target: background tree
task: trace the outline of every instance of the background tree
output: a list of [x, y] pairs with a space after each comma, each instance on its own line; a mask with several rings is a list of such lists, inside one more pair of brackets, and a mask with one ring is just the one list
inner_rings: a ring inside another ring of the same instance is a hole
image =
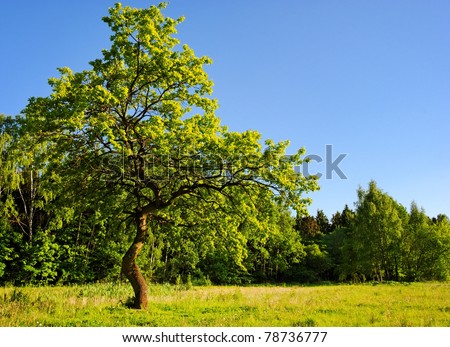
[[[48, 268], [54, 268], [52, 247], [48, 248], [46, 252], [41, 250], [51, 244], [44, 233], [40, 234], [46, 227], [48, 222], [48, 215], [44, 209], [44, 205], [48, 197], [48, 192], [42, 187], [42, 178], [45, 172], [45, 164], [46, 152], [44, 144], [31, 147], [24, 146], [27, 141], [27, 134], [22, 132], [22, 118], [0, 116], [0, 145], [2, 149], [0, 164], [1, 175], [0, 182], [0, 207], [4, 224], [5, 240], [8, 240], [9, 247], [5, 248], [5, 259], [10, 261], [3, 266], [11, 273], [15, 273], [14, 282], [19, 283], [25, 282], [40, 283], [46, 283], [56, 273]], [[38, 243], [34, 242], [37, 237]]]
[[354, 271], [354, 265], [356, 260], [356, 256], [353, 250], [351, 237], [353, 228], [353, 222], [355, 214], [346, 204], [342, 212], [338, 211], [332, 216], [331, 232], [324, 237], [324, 243], [330, 258], [329, 278], [335, 280], [343, 280], [354, 279], [353, 275], [357, 275]]
[[9, 219], [11, 206], [13, 203], [11, 193], [18, 184], [19, 179], [14, 169], [13, 160], [12, 162], [10, 152], [14, 134], [17, 133], [14, 120], [10, 117], [0, 114], [0, 279], [8, 272], [8, 266], [17, 256], [14, 251], [14, 244], [19, 242], [12, 231], [12, 226]]
[[442, 219], [433, 223], [431, 219], [426, 215], [424, 210], [418, 208], [417, 204], [413, 202], [410, 209], [409, 220], [404, 233], [402, 241], [403, 251], [403, 272], [406, 279], [410, 281], [441, 279], [446, 279], [448, 275], [449, 249], [449, 245], [448, 220]]
[[312, 216], [297, 215], [295, 225], [295, 229], [299, 234], [304, 244], [310, 244], [315, 243], [319, 241], [323, 235], [321, 232], [320, 227], [316, 219]]
[[320, 210], [317, 210], [316, 216], [315, 218], [318, 225], [321, 233], [325, 235], [329, 233], [331, 230], [331, 226], [328, 218], [324, 212], [324, 211], [319, 209]]
[[354, 217], [355, 213], [348, 206], [346, 204], [342, 212], [337, 211], [336, 213], [332, 215], [330, 228], [332, 231], [338, 228], [347, 228], [351, 227]]
[[[233, 204], [233, 196], [237, 193], [249, 197], [262, 191], [302, 213], [309, 200], [301, 197], [303, 193], [316, 189], [316, 180], [295, 173], [292, 165], [301, 163], [302, 150], [290, 158], [284, 156], [288, 142], [277, 143], [266, 141], [264, 150], [260, 143], [260, 136], [256, 131], [229, 132], [214, 114], [218, 103], [209, 97], [213, 85], [203, 68], [211, 59], [197, 56], [187, 45], [180, 46], [174, 35], [178, 24], [182, 21], [164, 17], [161, 11], [165, 5], [153, 6], [147, 9], [134, 9], [116, 4], [103, 19], [112, 30], [111, 47], [103, 52], [103, 57], [91, 62], [91, 70], [74, 73], [68, 68], [60, 68], [61, 77], [49, 80], [53, 91], [49, 97], [31, 99], [24, 113], [27, 132], [33, 135], [35, 141], [47, 143], [47, 149], [54, 155], [49, 159], [53, 174], [64, 189], [61, 193], [67, 201], [75, 199], [81, 185], [98, 200], [101, 195], [114, 196], [134, 223], [135, 235], [130, 247], [123, 257], [121, 271], [131, 283], [135, 293], [134, 308], [146, 308], [148, 304], [147, 284], [137, 264], [136, 260], [149, 234], [151, 221], [172, 219], [171, 207], [189, 205], [190, 213], [201, 221], [204, 205], [193, 206], [189, 204], [193, 199], [204, 202], [212, 208], [220, 204], [225, 198]], [[255, 214], [258, 210], [253, 201], [249, 200], [240, 214]], [[182, 218], [183, 214], [174, 214]]]
[[407, 217], [406, 210], [397, 203], [388, 195], [379, 189], [374, 181], [370, 181], [368, 190], [358, 189], [358, 199], [352, 235], [353, 248], [357, 256], [356, 266], [360, 268], [364, 275], [380, 280], [394, 280], [399, 278], [399, 274], [400, 256], [401, 252], [400, 245], [404, 224]]
[[[295, 220], [286, 205], [282, 205], [278, 203], [271, 202], [267, 196], [265, 200], [259, 196], [258, 201], [267, 201], [260, 205], [260, 214], [256, 215], [257, 219], [252, 221], [247, 221], [245, 234], [247, 239], [248, 257], [244, 263], [250, 273], [257, 282], [287, 281], [298, 280], [295, 276], [295, 269], [305, 258], [304, 246], [298, 233], [294, 229]], [[259, 229], [259, 233], [254, 231]]]

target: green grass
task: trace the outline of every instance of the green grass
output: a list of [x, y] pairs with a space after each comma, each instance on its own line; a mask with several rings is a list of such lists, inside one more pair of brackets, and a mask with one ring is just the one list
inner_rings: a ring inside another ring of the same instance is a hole
[[0, 326], [184, 326], [294, 326], [298, 327], [321, 326], [329, 327], [336, 326], [392, 326], [396, 327], [409, 326], [441, 326], [450, 327], [450, 283], [415, 283], [411, 284], [396, 284], [334, 285], [303, 287], [299, 286], [285, 287], [266, 286], [256, 287], [194, 287], [188, 290], [180, 286], [162, 285], [150, 285], [150, 307], [148, 311], [139, 311], [126, 308], [125, 302], [132, 294], [130, 286], [125, 284], [101, 284], [65, 287], [14, 288], [8, 287], [0, 289]]

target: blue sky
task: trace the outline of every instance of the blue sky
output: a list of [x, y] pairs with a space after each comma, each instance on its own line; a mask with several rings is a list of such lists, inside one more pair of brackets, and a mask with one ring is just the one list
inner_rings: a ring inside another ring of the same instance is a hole
[[[219, 100], [220, 108], [216, 113], [231, 130], [257, 129], [266, 138], [291, 141], [290, 152], [304, 146], [308, 153], [322, 157], [324, 162], [311, 164], [308, 171], [326, 173], [326, 145], [332, 145], [332, 162], [341, 154], [347, 154], [338, 166], [348, 179], [341, 179], [334, 171], [332, 179], [320, 178], [321, 191], [311, 194], [313, 201], [310, 212], [322, 209], [330, 216], [347, 204], [353, 209], [358, 186], [366, 187], [370, 180], [376, 180], [379, 187], [407, 207], [414, 199], [431, 217], [441, 213], [450, 214], [450, 2], [445, 0], [422, 1], [412, 0], [342, 1], [308, 0], [248, 1], [172, 0], [164, 13], [171, 17], [186, 16], [185, 22], [179, 26], [179, 39], [194, 49], [197, 54], [210, 56], [214, 63], [206, 69], [215, 84], [213, 96]], [[47, 79], [57, 75], [56, 67], [67, 66], [76, 71], [87, 68], [88, 62], [101, 56], [101, 49], [109, 46], [109, 28], [100, 20], [115, 1], [62, 0], [19, 1], [2, 2], [0, 26], [0, 78], [2, 82], [0, 97], [0, 113], [16, 114], [25, 107], [28, 97], [49, 95]], [[123, 0], [121, 4], [146, 8], [157, 1]]]

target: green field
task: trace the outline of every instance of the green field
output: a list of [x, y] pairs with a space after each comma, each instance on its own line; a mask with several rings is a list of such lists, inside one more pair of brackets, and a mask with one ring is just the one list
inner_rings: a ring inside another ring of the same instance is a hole
[[133, 293], [127, 284], [100, 284], [68, 287], [2, 288], [0, 303], [0, 326], [166, 326], [293, 326], [297, 327], [324, 326], [392, 326], [396, 327], [411, 326], [450, 326], [450, 283], [426, 283], [396, 284], [335, 285], [313, 286], [308, 287], [296, 286], [281, 287], [271, 286], [249, 287], [227, 287], [211, 286], [187, 288], [183, 286], [167, 285], [150, 285], [150, 309], [146, 311], [138, 311], [126, 308], [126, 300]]

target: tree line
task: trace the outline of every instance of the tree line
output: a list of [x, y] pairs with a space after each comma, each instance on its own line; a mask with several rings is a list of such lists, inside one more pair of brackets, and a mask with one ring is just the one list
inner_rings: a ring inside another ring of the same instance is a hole
[[194, 280], [201, 283], [310, 282], [328, 280], [410, 280], [447, 279], [449, 269], [449, 220], [444, 215], [432, 220], [413, 204], [409, 212], [371, 183], [367, 191], [360, 189], [354, 211], [347, 208], [333, 215], [330, 222], [320, 210], [316, 217], [307, 217], [307, 208], [311, 200], [305, 195], [319, 188], [317, 176], [304, 176], [294, 168], [304, 162], [305, 148], [298, 149], [297, 154], [286, 156], [287, 142], [263, 141], [258, 131], [231, 132], [215, 114], [218, 104], [211, 96], [213, 84], [203, 68], [212, 61], [207, 57], [197, 57], [190, 47], [182, 44], [175, 36], [183, 18], [173, 19], [162, 15], [166, 4], [140, 9], [125, 7], [117, 3], [102, 20], [111, 28], [111, 45], [83, 71], [74, 72], [67, 67], [59, 68], [59, 77], [50, 78], [51, 95], [31, 98], [18, 116], [0, 115], [0, 282], [17, 285], [38, 284], [66, 284], [127, 279], [134, 289], [134, 308], [146, 308], [148, 304], [147, 281], [170, 282]]
[[[259, 213], [251, 218], [242, 219], [230, 212], [225, 199], [219, 211], [202, 211], [210, 216], [199, 219], [192, 215], [190, 221], [181, 215], [189, 210], [189, 206], [175, 206], [171, 213], [183, 218], [184, 223], [175, 223], [175, 219], [154, 218], [149, 222], [152, 232], [146, 239], [146, 246], [139, 260], [139, 265], [145, 277], [153, 282], [193, 281], [199, 284], [213, 283], [219, 284], [280, 283], [314, 283], [324, 281], [413, 281], [446, 280], [450, 279], [450, 219], [443, 214], [431, 218], [413, 202], [408, 210], [383, 191], [372, 180], [366, 190], [360, 188], [357, 192], [358, 199], [353, 210], [347, 207], [333, 214], [330, 220], [321, 209], [315, 216], [301, 214], [293, 215], [291, 210], [264, 197], [257, 197]], [[26, 170], [8, 174], [4, 165], [3, 172], [18, 183], [14, 189], [8, 189], [3, 184], [1, 199], [2, 216], [0, 222], [0, 284], [29, 285], [70, 284], [120, 280], [121, 260], [133, 237], [127, 231], [132, 223], [121, 210], [121, 201], [94, 201], [88, 204], [80, 194], [79, 204], [64, 205], [55, 195], [50, 201], [46, 194], [52, 195], [42, 183], [43, 178], [38, 171]]]
[[357, 191], [358, 199], [353, 210], [346, 205], [344, 209], [335, 213], [330, 222], [320, 209], [315, 217], [297, 217], [295, 225], [301, 236], [307, 252], [305, 267], [306, 280], [325, 280], [358, 282], [369, 281], [413, 281], [448, 280], [450, 275], [450, 222], [448, 217], [442, 214], [432, 218], [428, 217], [423, 208], [419, 208], [416, 203], [412, 201], [409, 211], [389, 195], [378, 188], [375, 181], [371, 181], [366, 190], [360, 187]]

